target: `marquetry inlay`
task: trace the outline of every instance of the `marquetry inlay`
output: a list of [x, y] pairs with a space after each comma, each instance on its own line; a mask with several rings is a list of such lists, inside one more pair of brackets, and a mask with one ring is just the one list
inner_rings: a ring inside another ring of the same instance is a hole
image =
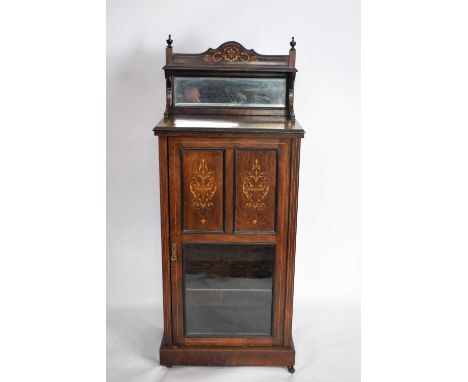
[[202, 159], [197, 169], [193, 170], [193, 175], [190, 184], [190, 190], [195, 200], [193, 203], [194, 208], [199, 211], [201, 224], [205, 224], [206, 222], [208, 212], [215, 206], [212, 200], [217, 188], [214, 175], [214, 172], [207, 167], [205, 159]]
[[213, 61], [213, 62], [226, 61], [231, 62], [235, 61], [246, 62], [254, 63], [258, 61], [258, 57], [255, 55], [251, 55], [246, 52], [242, 51], [237, 47], [232, 45], [228, 45], [222, 49], [211, 54], [206, 54], [203, 59], [203, 60], [208, 62]]
[[[246, 208], [251, 208], [258, 211], [264, 210], [267, 207], [264, 201], [269, 191], [269, 187], [268, 180], [266, 172], [262, 170], [260, 165], [258, 159], [255, 159], [252, 169], [248, 171], [247, 176], [244, 178], [242, 188], [243, 186], [243, 192], [247, 199], [247, 203], [245, 205]], [[251, 223], [256, 224], [257, 220], [253, 219]]]

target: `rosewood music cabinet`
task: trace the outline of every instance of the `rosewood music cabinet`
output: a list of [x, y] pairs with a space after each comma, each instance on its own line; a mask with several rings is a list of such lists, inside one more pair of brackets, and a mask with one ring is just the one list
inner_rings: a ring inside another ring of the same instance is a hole
[[294, 118], [295, 44], [293, 37], [288, 55], [263, 55], [232, 41], [200, 54], [174, 54], [169, 35], [164, 69], [166, 81], [166, 108], [164, 117], [153, 130], [159, 141], [164, 330], [160, 351], [160, 363], [169, 367], [175, 365], [257, 365], [284, 366], [294, 373], [295, 351], [292, 336], [293, 293], [300, 142], [305, 132]]

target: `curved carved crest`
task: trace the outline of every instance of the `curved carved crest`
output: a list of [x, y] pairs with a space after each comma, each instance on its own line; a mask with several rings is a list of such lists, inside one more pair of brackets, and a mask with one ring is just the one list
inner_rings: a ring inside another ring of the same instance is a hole
[[240, 44], [236, 42], [231, 41], [223, 44], [216, 49], [208, 49], [203, 55], [203, 60], [207, 62], [218, 62], [222, 61], [233, 62], [246, 62], [253, 63], [258, 62], [258, 54], [253, 50], [248, 50]]
[[197, 65], [201, 64], [214, 65], [244, 64], [263, 65], [273, 65], [285, 67], [288, 67], [289, 57], [288, 55], [266, 55], [260, 54], [251, 49], [247, 49], [239, 43], [234, 41], [229, 41], [222, 44], [216, 49], [210, 48], [204, 52], [199, 54], [185, 53], [178, 53], [171, 55], [170, 63], [178, 65], [188, 65], [193, 64]]

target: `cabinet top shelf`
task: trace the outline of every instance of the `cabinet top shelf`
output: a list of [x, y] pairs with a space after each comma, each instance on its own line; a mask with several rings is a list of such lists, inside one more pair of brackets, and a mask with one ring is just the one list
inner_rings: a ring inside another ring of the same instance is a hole
[[246, 133], [261, 134], [266, 133], [271, 134], [285, 134], [303, 137], [305, 132], [298, 121], [292, 121], [286, 118], [282, 117], [275, 118], [270, 116], [266, 117], [254, 116], [206, 116], [186, 115], [184, 116], [172, 116], [162, 119], [153, 130], [155, 135], [163, 135], [181, 132], [215, 132], [238, 133]]
[[294, 83], [297, 70], [295, 66], [296, 55], [295, 42], [293, 36], [290, 45], [288, 55], [271, 55], [261, 54], [252, 49], [248, 49], [236, 41], [228, 41], [215, 48], [211, 48], [201, 53], [173, 53], [173, 40], [169, 34], [166, 50], [166, 64], [163, 68], [166, 80], [166, 107], [164, 117], [192, 115], [247, 116], [267, 116], [286, 117], [291, 121], [295, 121], [294, 108]]

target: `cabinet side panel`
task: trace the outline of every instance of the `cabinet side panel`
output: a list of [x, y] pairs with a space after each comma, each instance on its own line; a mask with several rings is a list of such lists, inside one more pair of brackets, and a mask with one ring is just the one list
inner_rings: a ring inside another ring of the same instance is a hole
[[285, 307], [284, 336], [284, 346], [287, 347], [292, 346], [292, 326], [293, 304], [294, 281], [296, 238], [298, 198], [299, 174], [300, 148], [301, 139], [293, 139], [291, 147], [291, 171], [290, 182], [289, 205], [289, 214], [288, 245], [286, 267], [286, 284]]
[[163, 290], [163, 302], [164, 324], [164, 330], [162, 343], [167, 346], [172, 345], [171, 303], [171, 277], [169, 257], [169, 248], [170, 244], [169, 231], [169, 207], [168, 184], [168, 158], [167, 137], [158, 137], [159, 147], [159, 162], [160, 184], [160, 206], [161, 228], [161, 244], [162, 266]]

